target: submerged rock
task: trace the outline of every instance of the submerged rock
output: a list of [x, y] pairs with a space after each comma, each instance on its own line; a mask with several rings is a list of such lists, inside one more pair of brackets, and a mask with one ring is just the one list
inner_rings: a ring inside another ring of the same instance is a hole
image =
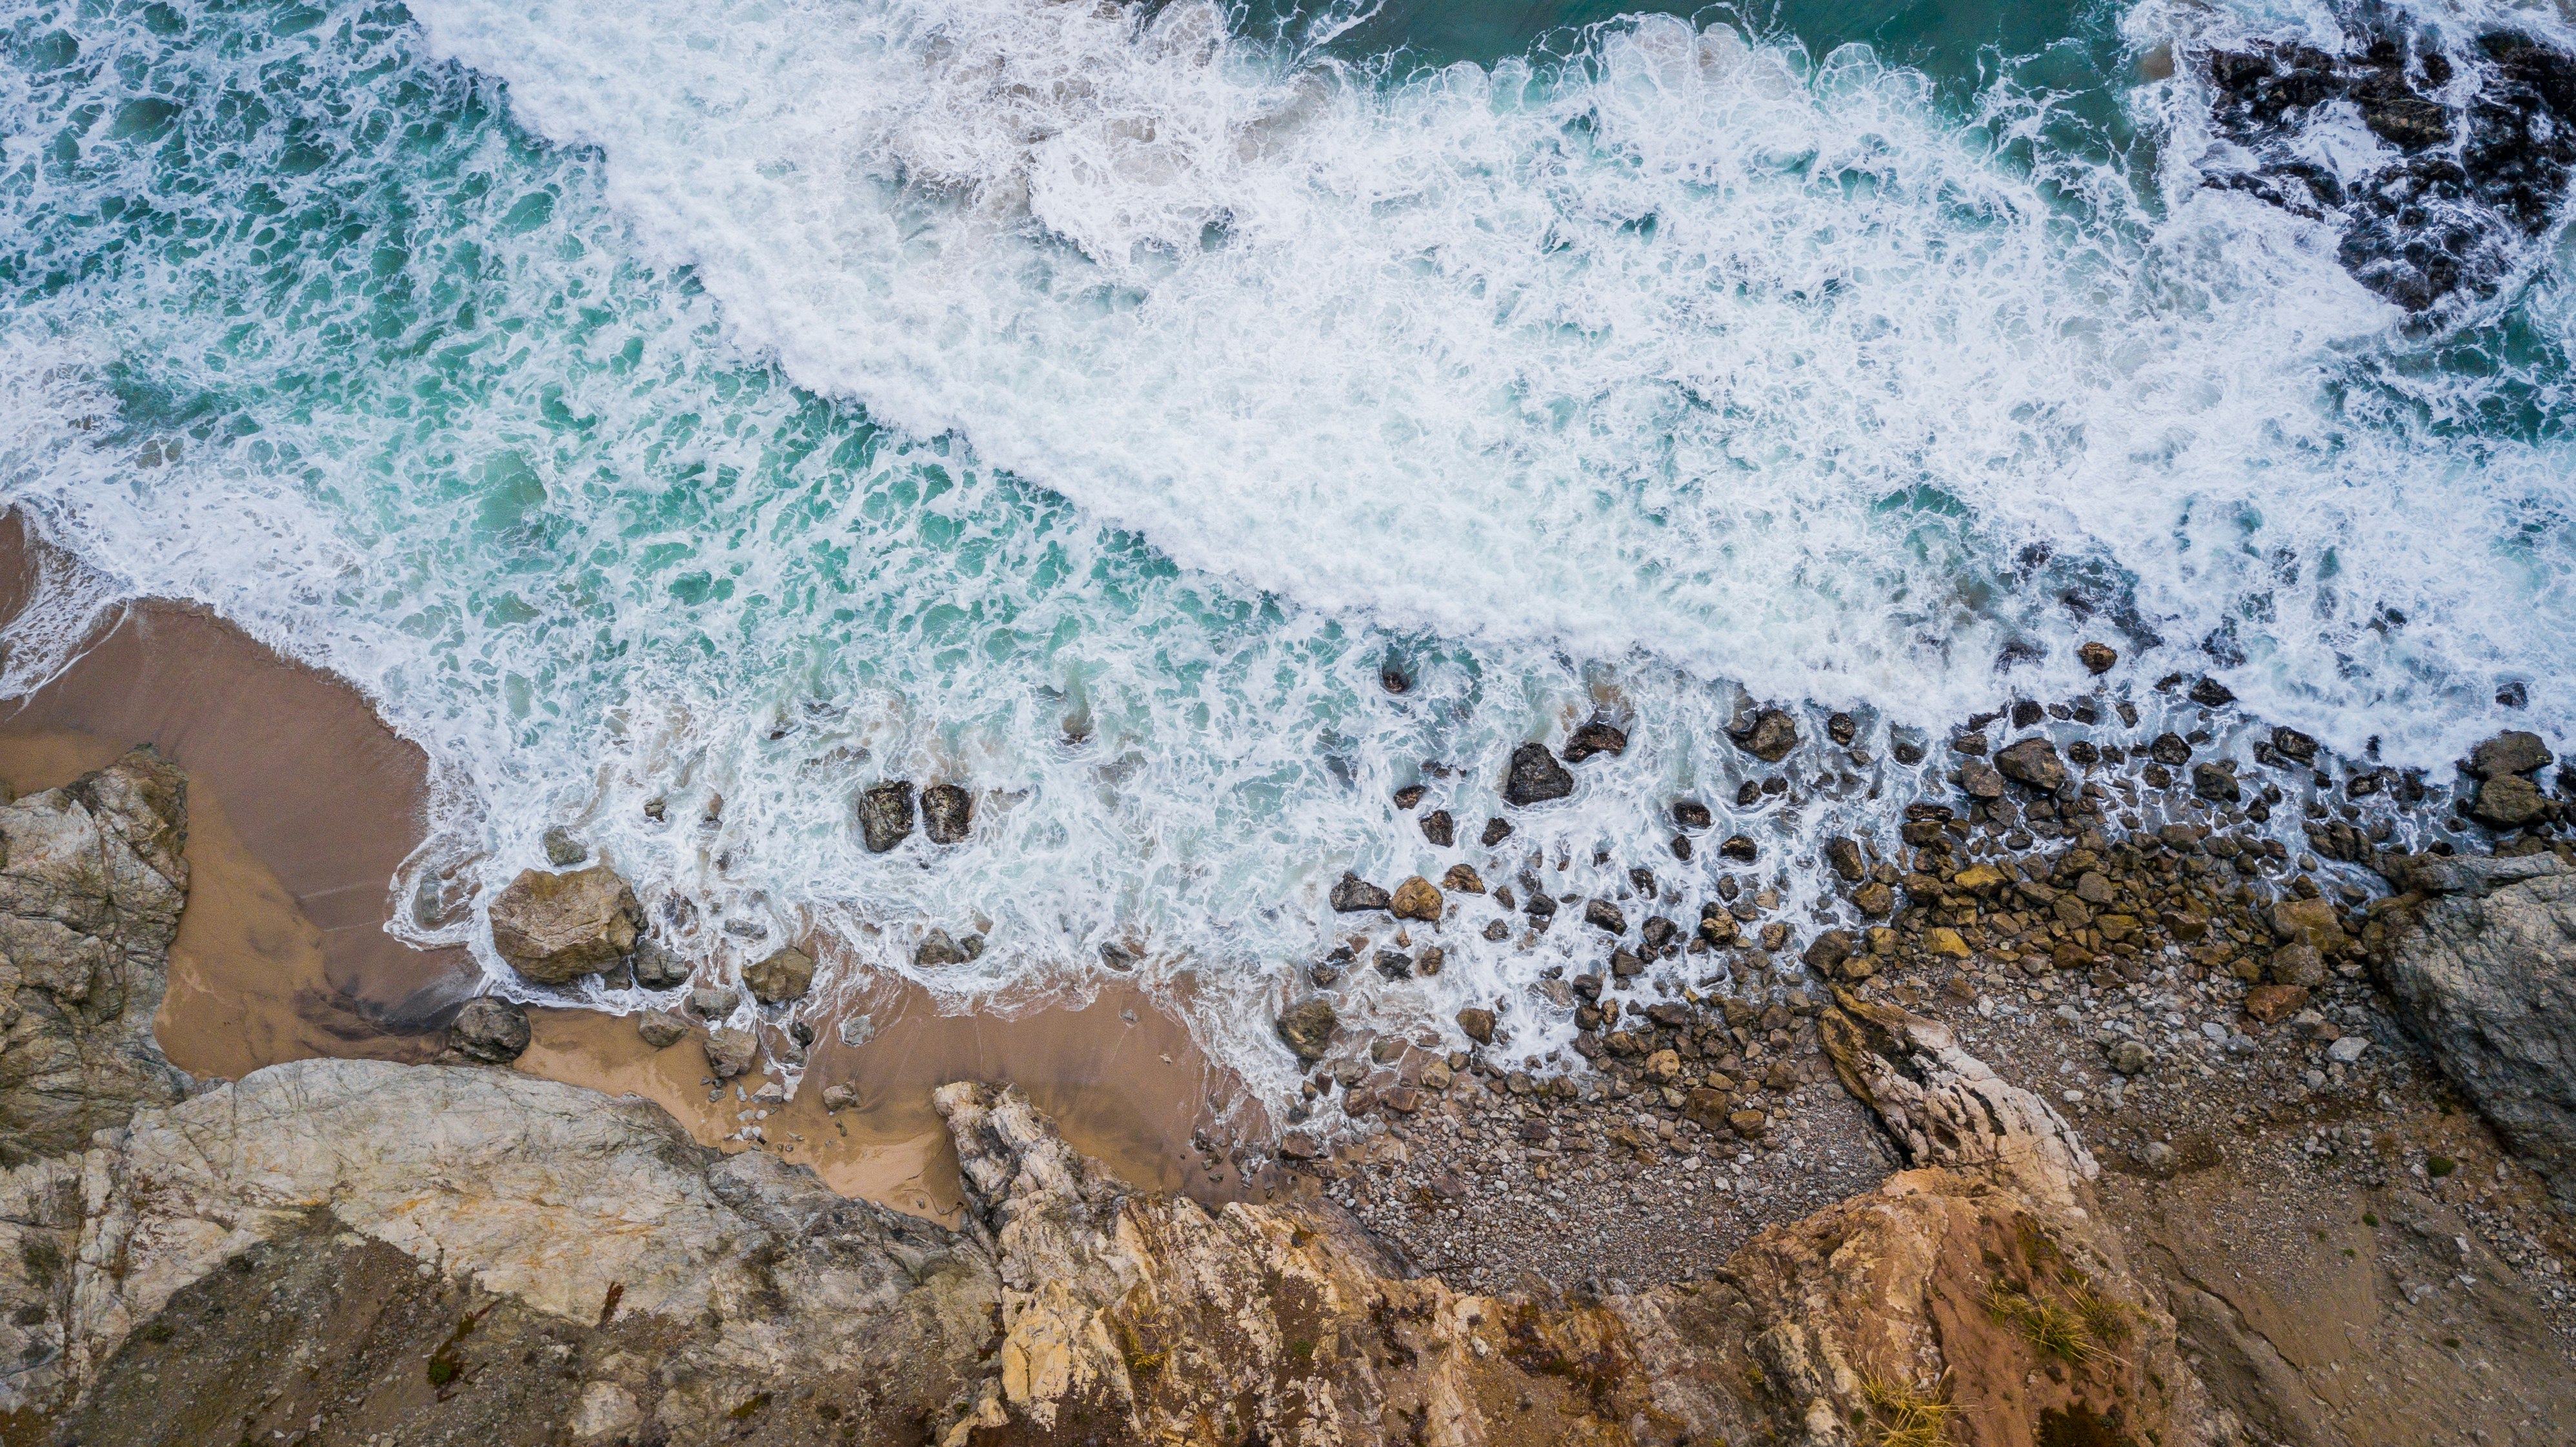
[[925, 834], [934, 843], [946, 845], [965, 842], [971, 832], [973, 800], [969, 791], [955, 784], [940, 784], [923, 791], [920, 803]]
[[605, 864], [573, 872], [524, 871], [494, 899], [489, 911], [494, 948], [513, 968], [532, 982], [557, 986], [607, 969], [632, 955], [643, 928], [643, 910], [624, 879]]
[[468, 1060], [486, 1064], [509, 1064], [525, 1052], [531, 1041], [531, 1031], [525, 1008], [517, 1002], [484, 996], [468, 1000], [449, 1029], [449, 1046]]
[[589, 848], [563, 826], [554, 826], [546, 830], [541, 839], [541, 846], [548, 863], [557, 868], [564, 868], [579, 864], [589, 857]]
[[1622, 755], [1627, 747], [1627, 737], [1624, 731], [1607, 722], [1595, 721], [1583, 725], [1576, 730], [1560, 753], [1568, 764], [1578, 763], [1600, 754]]
[[910, 781], [894, 780], [871, 787], [862, 794], [857, 809], [864, 846], [869, 853], [880, 854], [890, 852], [912, 833], [914, 826], [914, 798]]
[[[1512, 756], [1503, 792], [1506, 802], [1516, 808], [1567, 797], [1573, 792], [1573, 775], [1540, 744], [1528, 741], [1518, 746]], [[1494, 830], [1489, 822], [1487, 833], [1490, 837]]]

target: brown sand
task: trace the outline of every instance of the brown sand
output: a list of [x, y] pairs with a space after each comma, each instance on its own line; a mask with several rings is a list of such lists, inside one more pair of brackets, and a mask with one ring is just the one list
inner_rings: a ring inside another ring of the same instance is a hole
[[[445, 1019], [482, 981], [465, 950], [415, 951], [384, 931], [393, 872], [420, 840], [428, 763], [344, 682], [284, 658], [200, 609], [143, 601], [110, 621], [85, 654], [31, 699], [0, 709], [0, 776], [23, 793], [58, 785], [147, 741], [190, 772], [192, 884], [155, 1033], [174, 1062], [198, 1076], [234, 1078], [271, 1063], [320, 1056], [425, 1060], [439, 1051]], [[710, 1102], [703, 1055], [693, 1040], [656, 1052], [643, 1045], [632, 1019], [582, 1010], [536, 1010], [522, 1070], [615, 1093], [636, 1092], [666, 1106], [701, 1142], [739, 1151], [745, 1111], [771, 1110], [758, 1124], [770, 1149], [813, 1166], [834, 1189], [914, 1213], [953, 1219], [961, 1203], [954, 1153], [928, 1099], [936, 1085], [964, 1078], [1018, 1082], [1063, 1125], [1067, 1139], [1135, 1184], [1223, 1199], [1236, 1179], [1194, 1148], [1236, 1093], [1177, 1024], [1131, 989], [1108, 989], [1085, 1008], [1033, 1008], [1013, 1018], [940, 1014], [925, 991], [890, 983], [859, 1003], [878, 1031], [863, 1047], [845, 1047], [827, 1019], [794, 1102], [758, 1106], [736, 1096], [759, 1089], [763, 1076], [730, 1083]], [[0, 519], [0, 620], [25, 606], [35, 548], [14, 517]], [[827, 1085], [858, 1086], [856, 1105], [828, 1115], [819, 1102]]]
[[[1237, 1194], [1237, 1179], [1198, 1155], [1192, 1137], [1217, 1117], [1209, 1096], [1230, 1094], [1229, 1081], [1201, 1055], [1183, 1028], [1131, 988], [1106, 990], [1085, 1008], [1043, 1008], [1012, 1018], [941, 1014], [926, 991], [891, 980], [858, 1007], [878, 1028], [861, 1047], [842, 1045], [834, 1021], [825, 1021], [795, 1098], [782, 1105], [749, 1100], [764, 1079], [753, 1075], [712, 1088], [696, 1036], [655, 1053], [644, 1046], [631, 1019], [582, 1010], [531, 1011], [533, 1042], [518, 1067], [552, 1079], [645, 1095], [671, 1111], [700, 1142], [740, 1150], [742, 1142], [726, 1139], [746, 1124], [758, 1124], [770, 1150], [813, 1167], [834, 1190], [953, 1223], [962, 1201], [955, 1154], [929, 1099], [937, 1085], [960, 1079], [1014, 1081], [1057, 1120], [1069, 1142], [1140, 1187], [1186, 1191], [1210, 1202]], [[830, 1114], [820, 1104], [826, 1087], [845, 1083], [857, 1088], [856, 1104]]]

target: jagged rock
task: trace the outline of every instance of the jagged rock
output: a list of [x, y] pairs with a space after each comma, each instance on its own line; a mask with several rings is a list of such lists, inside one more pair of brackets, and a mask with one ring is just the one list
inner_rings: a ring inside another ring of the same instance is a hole
[[2536, 734], [2525, 731], [2505, 731], [2480, 743], [2473, 751], [2467, 765], [2468, 772], [2483, 780], [2495, 780], [2514, 775], [2529, 775], [2553, 762], [2553, 754]]
[[162, 1055], [151, 1029], [166, 984], [166, 961], [187, 893], [185, 775], [148, 748], [131, 752], [104, 770], [0, 808], [0, 1166], [85, 1145], [93, 1131], [119, 1124], [138, 1107], [171, 1103], [183, 1096], [188, 1082]]
[[1447, 848], [1455, 845], [1455, 819], [1447, 810], [1435, 810], [1423, 816], [1418, 824], [1427, 842], [1437, 847]]
[[2156, 762], [2171, 767], [2179, 767], [2189, 762], [2193, 753], [2191, 745], [2178, 734], [2168, 731], [2158, 735], [2148, 746], [2149, 756]]
[[494, 949], [525, 978], [538, 984], [559, 985], [608, 969], [632, 954], [644, 925], [642, 909], [625, 880], [605, 864], [570, 872], [524, 871], [492, 901], [489, 912]]
[[2234, 771], [2223, 762], [2205, 762], [2192, 766], [2192, 786], [2194, 794], [2203, 799], [2215, 803], [2233, 803], [2241, 800], [2241, 787]]
[[1467, 1007], [1460, 1010], [1455, 1018], [1463, 1033], [1477, 1045], [1490, 1045], [1494, 1039], [1496, 1016], [1494, 1011], [1480, 1007]]
[[915, 964], [926, 969], [965, 962], [968, 956], [951, 935], [943, 928], [934, 927], [928, 931], [914, 949]]
[[1867, 864], [1859, 844], [1848, 837], [1836, 836], [1827, 840], [1824, 847], [1825, 859], [1834, 872], [1847, 882], [1858, 883], [1867, 876]]
[[1383, 889], [1360, 879], [1356, 874], [1346, 871], [1330, 891], [1329, 902], [1335, 912], [1350, 913], [1391, 910], [1393, 897]]
[[1627, 736], [1622, 730], [1606, 722], [1594, 721], [1583, 725], [1576, 730], [1560, 753], [1568, 764], [1579, 763], [1598, 754], [1623, 755], [1627, 746]]
[[1311, 1063], [1323, 1059], [1328, 1052], [1339, 1024], [1337, 1012], [1329, 1002], [1319, 998], [1309, 998], [1281, 1015], [1276, 1026], [1279, 1037], [1301, 1061]]
[[1439, 889], [1417, 874], [1402, 881], [1392, 896], [1390, 910], [1398, 918], [1435, 923], [1441, 916], [1445, 904]]
[[1712, 813], [1705, 804], [1694, 800], [1676, 800], [1671, 807], [1671, 814], [1674, 822], [1678, 827], [1688, 830], [1704, 830], [1710, 827], [1713, 821]]
[[1947, 1026], [1893, 1007], [1867, 1002], [1837, 988], [1834, 1008], [1818, 1019], [1824, 1047], [1846, 1089], [1877, 1113], [1913, 1162], [1991, 1169], [2034, 1198], [2063, 1207], [2076, 1205], [2078, 1190], [2098, 1177], [2098, 1166], [2063, 1117], [2036, 1094], [2006, 1082], [1959, 1045]]
[[940, 784], [923, 791], [920, 802], [924, 830], [930, 840], [938, 844], [956, 844], [966, 841], [971, 831], [973, 799], [969, 791], [955, 784]]
[[757, 1038], [750, 1031], [734, 1027], [718, 1026], [710, 1031], [702, 1043], [710, 1071], [718, 1080], [729, 1079], [746, 1073], [756, 1061], [758, 1048]]
[[1584, 916], [1586, 922], [1614, 936], [1625, 935], [1626, 923], [1623, 913], [1607, 900], [1594, 899], [1586, 902]]
[[525, 1009], [519, 1003], [482, 995], [466, 1002], [448, 1031], [450, 1048], [471, 1061], [488, 1064], [508, 1064], [525, 1052], [532, 1038]]
[[2067, 782], [2068, 775], [2054, 745], [2046, 738], [2034, 737], [2022, 740], [1998, 752], [1995, 757], [1995, 767], [2007, 778], [2044, 793], [2054, 793]]
[[742, 978], [754, 997], [764, 1004], [777, 1004], [800, 998], [810, 989], [816, 967], [815, 961], [801, 950], [786, 948], [774, 953], [746, 968]]
[[650, 1010], [639, 1013], [637, 1020], [638, 1033], [647, 1046], [656, 1050], [667, 1048], [687, 1035], [689, 1027], [684, 1021], [664, 1011]]
[[2316, 739], [2298, 730], [2285, 727], [2275, 727], [2271, 736], [2272, 747], [2277, 754], [2301, 766], [2313, 765], [2320, 746]]
[[734, 988], [722, 986], [701, 986], [691, 990], [688, 997], [689, 1007], [701, 1018], [712, 1021], [720, 1021], [729, 1017], [740, 1004], [740, 995]]
[[[1515, 807], [1525, 807], [1533, 804], [1567, 797], [1572, 793], [1574, 781], [1571, 772], [1538, 743], [1528, 741], [1518, 746], [1512, 755], [1503, 793], [1506, 802]], [[1486, 833], [1491, 836], [1494, 830], [1489, 822]], [[1496, 841], [1489, 836], [1488, 845]]]
[[1462, 863], [1451, 867], [1444, 875], [1441, 885], [1443, 889], [1454, 892], [1477, 895], [1486, 894], [1486, 887], [1479, 873], [1470, 866]]
[[1798, 744], [1798, 733], [1794, 719], [1786, 711], [1775, 709], [1761, 709], [1739, 729], [1730, 730], [1730, 736], [1738, 747], [1767, 763], [1778, 763]]
[[633, 974], [637, 985], [643, 989], [656, 991], [679, 988], [687, 983], [691, 972], [687, 964], [658, 941], [646, 936], [637, 941], [632, 961]]
[[2375, 965], [2409, 1025], [2424, 1041], [2433, 1057], [2520, 1156], [2547, 1177], [2562, 1200], [2576, 1201], [2576, 869], [2551, 853], [2512, 858], [2418, 858], [2399, 870], [2411, 893], [2374, 919], [2366, 937]]
[[2001, 799], [2005, 791], [2005, 780], [2000, 772], [1982, 759], [1968, 757], [1962, 759], [1959, 774], [1961, 787], [1970, 797], [1981, 800]]
[[1481, 831], [1480, 842], [1485, 847], [1490, 848], [1499, 843], [1513, 832], [1513, 827], [1508, 821], [1498, 817], [1489, 817]]
[[857, 809], [864, 846], [869, 853], [882, 854], [892, 850], [913, 832], [915, 810], [912, 784], [907, 780], [891, 780], [872, 787], [862, 794]]

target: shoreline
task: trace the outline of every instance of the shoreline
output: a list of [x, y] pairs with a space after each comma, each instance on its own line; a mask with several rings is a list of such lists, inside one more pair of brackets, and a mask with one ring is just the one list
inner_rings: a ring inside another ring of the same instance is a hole
[[[392, 732], [350, 684], [280, 655], [201, 608], [148, 599], [117, 609], [63, 674], [0, 713], [0, 778], [21, 795], [64, 783], [148, 741], [189, 772], [194, 816], [186, 854], [194, 878], [154, 1030], [171, 1062], [201, 1079], [234, 1079], [265, 1066], [317, 1056], [426, 1063], [445, 1050], [447, 1022], [484, 979], [464, 949], [415, 950], [384, 931], [393, 871], [421, 839], [427, 756]], [[616, 1095], [631, 1092], [659, 1102], [703, 1144], [741, 1152], [742, 1113], [768, 1110], [762, 1134], [844, 1194], [953, 1223], [963, 1198], [955, 1156], [928, 1093], [959, 1076], [1016, 1082], [1064, 1125], [1067, 1138], [1136, 1183], [1220, 1202], [1249, 1189], [1232, 1171], [1211, 1171], [1196, 1142], [1214, 1132], [1219, 1074], [1180, 1025], [1131, 990], [1108, 988], [1080, 1008], [1043, 1005], [1010, 1016], [941, 1014], [925, 990], [879, 982], [860, 997], [877, 1034], [855, 1050], [826, 1030], [792, 1102], [734, 1100], [734, 1081], [711, 1101], [698, 1050], [686, 1042], [656, 1051], [637, 1037], [635, 1018], [582, 1009], [531, 1010], [537, 1038], [521, 1070]], [[0, 621], [25, 606], [32, 542], [15, 516], [0, 520]], [[821, 1092], [845, 1081], [862, 1088], [856, 1106], [826, 1113]]]

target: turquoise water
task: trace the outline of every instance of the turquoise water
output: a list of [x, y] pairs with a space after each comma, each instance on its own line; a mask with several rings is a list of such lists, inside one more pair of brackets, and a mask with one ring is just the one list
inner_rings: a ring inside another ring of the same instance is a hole
[[[2199, 36], [2286, 32], [2297, 16], [2104, 5], [1801, 7], [1634, 19], [1594, 6], [1382, 7], [1362, 17], [1167, 6], [1154, 19], [1011, 0], [558, 8], [431, 0], [415, 6], [0, 4], [0, 489], [94, 572], [56, 617], [138, 592], [190, 597], [359, 684], [436, 762], [434, 837], [392, 888], [405, 932], [486, 950], [478, 903], [563, 823], [606, 849], [711, 978], [812, 930], [839, 940], [817, 1004], [886, 969], [992, 1005], [1132, 971], [1260, 1083], [1289, 1078], [1266, 1022], [1297, 970], [1344, 931], [1321, 897], [1346, 866], [1386, 883], [1470, 858], [1499, 884], [1538, 852], [1557, 889], [1610, 888], [1651, 860], [1687, 914], [1716, 875], [1666, 855], [1665, 806], [1688, 793], [1767, 841], [1883, 828], [1910, 772], [1825, 752], [1821, 708], [1852, 708], [1871, 734], [2086, 687], [2073, 644], [2105, 636], [2140, 677], [2213, 668], [2266, 717], [2402, 763], [2438, 764], [2502, 721], [2562, 729], [2570, 715], [2566, 300], [2553, 239], [2499, 298], [2430, 332], [2351, 284], [2308, 224], [2197, 184], [2208, 138], [2191, 74], [2151, 81], [2141, 59]], [[1387, 796], [1422, 781], [1473, 840], [1513, 743], [1563, 734], [1600, 709], [1637, 741], [1497, 850], [1433, 848]], [[1346, 1014], [1401, 1025], [1522, 985], [1583, 943], [1485, 946], [1472, 900], [1438, 980], [1354, 980]], [[975, 789], [973, 840], [868, 856], [852, 829], [853, 794], [887, 776]], [[1756, 765], [1721, 730], [1754, 699], [1813, 703], [1799, 805], [1732, 803]], [[929, 928], [989, 935], [972, 964], [915, 966]], [[1564, 1023], [1516, 993], [1529, 1041]]]

